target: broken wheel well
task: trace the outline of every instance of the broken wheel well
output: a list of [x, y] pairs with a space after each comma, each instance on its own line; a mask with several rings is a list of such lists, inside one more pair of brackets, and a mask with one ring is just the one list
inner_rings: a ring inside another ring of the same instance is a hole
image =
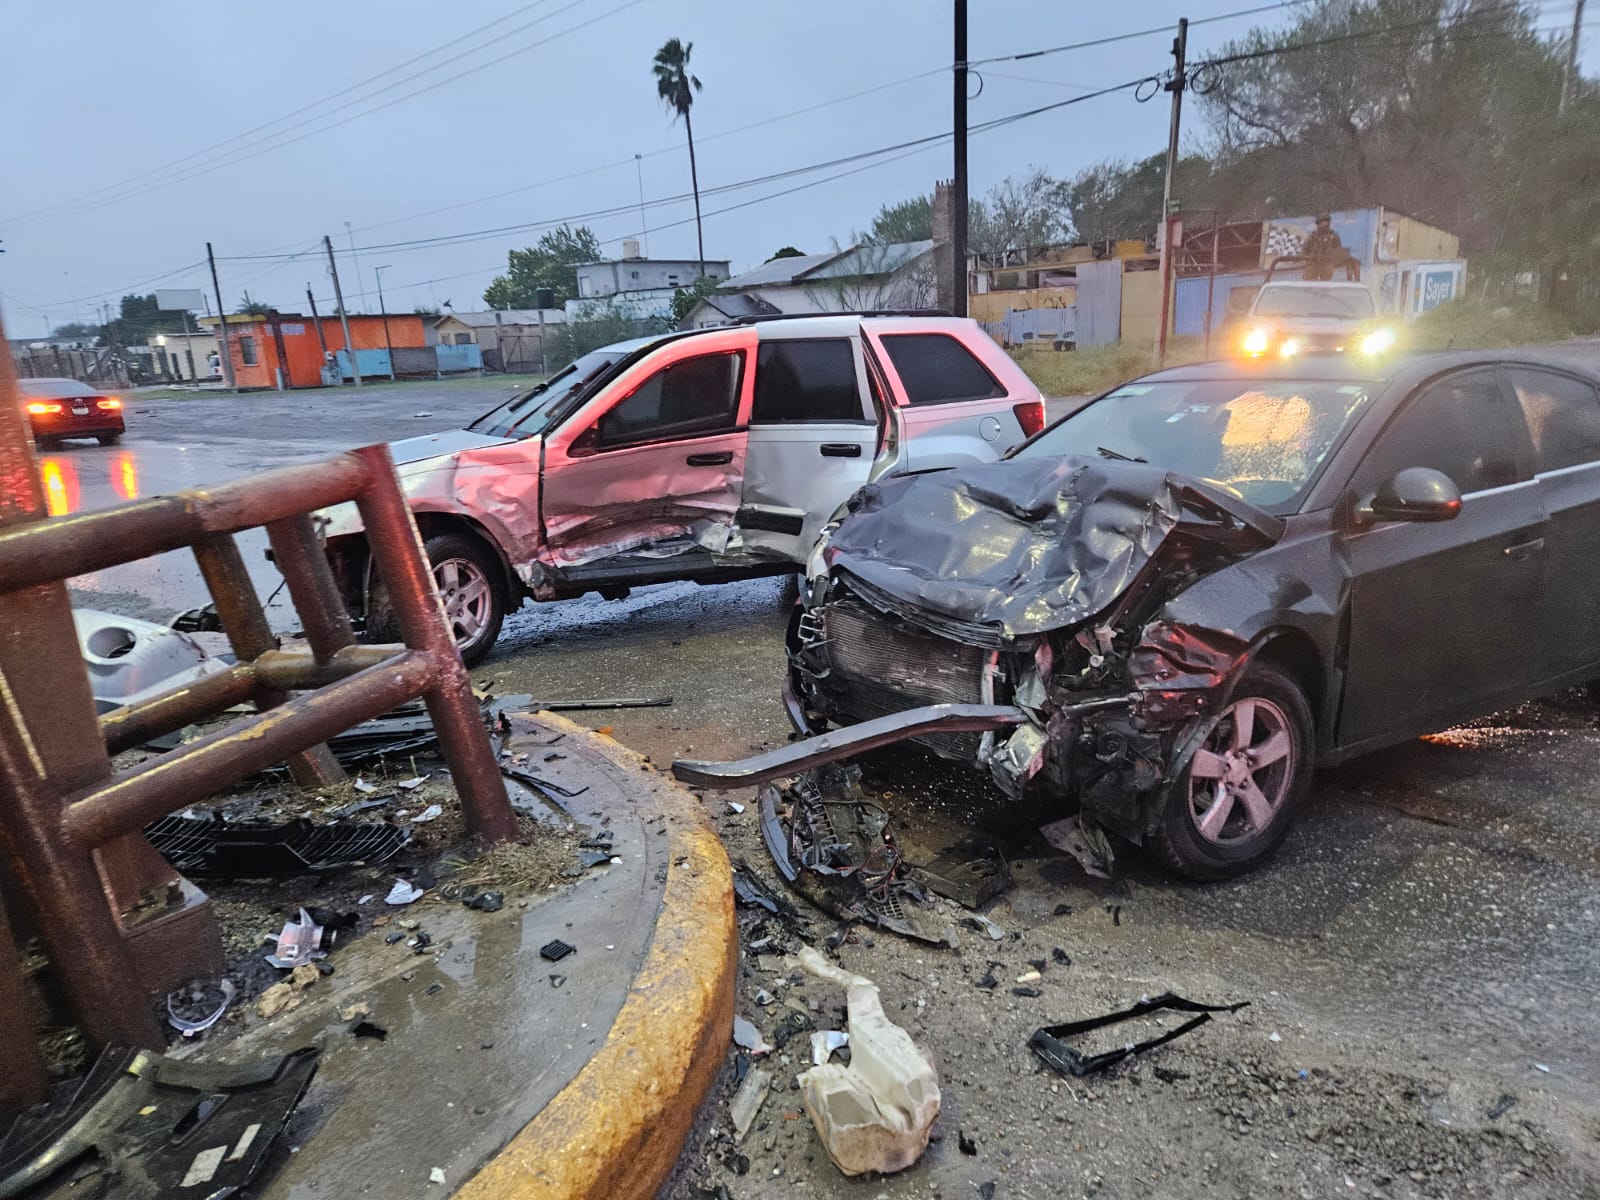
[[1273, 633], [1257, 652], [1257, 658], [1273, 664], [1286, 672], [1299, 684], [1311, 712], [1314, 724], [1320, 728], [1325, 701], [1326, 675], [1324, 666], [1311, 638], [1300, 630], [1287, 629]]
[[[365, 614], [370, 586], [371, 557], [364, 532], [329, 539], [328, 554], [349, 609], [352, 613]], [[501, 547], [482, 525], [470, 518], [456, 514], [435, 512], [413, 512], [423, 542], [439, 534], [454, 533], [472, 537], [490, 548], [501, 567], [500, 581], [513, 608], [525, 592]]]

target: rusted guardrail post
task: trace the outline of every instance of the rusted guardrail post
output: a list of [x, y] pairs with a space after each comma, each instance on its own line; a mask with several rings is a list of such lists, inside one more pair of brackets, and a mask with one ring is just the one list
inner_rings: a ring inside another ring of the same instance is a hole
[[[517, 825], [498, 766], [484, 734], [482, 712], [471, 691], [471, 681], [449, 629], [416, 524], [406, 502], [388, 447], [379, 444], [352, 451], [367, 469], [369, 483], [357, 502], [368, 538], [379, 560], [396, 619], [407, 645], [423, 650], [437, 663], [437, 675], [424, 700], [449, 762], [469, 830], [488, 841], [511, 841], [517, 834]], [[374, 486], [379, 479], [389, 481], [389, 487]]]

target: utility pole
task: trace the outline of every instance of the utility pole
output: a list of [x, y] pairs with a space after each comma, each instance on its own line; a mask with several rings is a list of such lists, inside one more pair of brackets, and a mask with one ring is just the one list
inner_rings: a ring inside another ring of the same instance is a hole
[[1157, 352], [1158, 366], [1164, 365], [1171, 317], [1171, 275], [1174, 257], [1172, 241], [1173, 182], [1178, 159], [1182, 96], [1186, 86], [1186, 47], [1188, 20], [1180, 19], [1172, 51], [1175, 62], [1174, 76], [1165, 86], [1172, 96], [1162, 209], [1160, 269], [1162, 282], [1162, 301], [1158, 319]]
[[1573, 83], [1578, 71], [1580, 33], [1584, 17], [1585, 0], [1576, 0], [1572, 34], [1569, 42], [1567, 63], [1564, 72], [1558, 110], [1558, 114], [1564, 113], [1567, 107]]
[[394, 359], [394, 351], [381, 281], [381, 271], [390, 267], [389, 263], [374, 268], [377, 289], [385, 336], [385, 340], [390, 365], [389, 374], [392, 381], [397, 378]]
[[362, 378], [357, 361], [356, 351], [351, 340], [349, 326], [330, 236], [325, 235], [324, 240], [329, 264], [329, 268], [335, 292], [336, 305], [343, 332], [345, 348], [349, 356], [354, 384], [358, 387], [362, 386]]
[[235, 380], [231, 359], [231, 351], [226, 323], [226, 311], [223, 303], [212, 244], [207, 241], [207, 254], [214, 291], [218, 306], [218, 352], [225, 386], [232, 388], [235, 384]]
[[318, 312], [312, 288], [309, 281], [306, 286], [306, 293], [321, 351], [325, 361], [328, 351], [327, 343]]
[[951, 198], [951, 253], [954, 275], [952, 293], [954, 315], [964, 317], [968, 313], [967, 280], [967, 261], [969, 196], [967, 141], [968, 66], [967, 62], [968, 0], [954, 0], [953, 141], [954, 150], [953, 179]]

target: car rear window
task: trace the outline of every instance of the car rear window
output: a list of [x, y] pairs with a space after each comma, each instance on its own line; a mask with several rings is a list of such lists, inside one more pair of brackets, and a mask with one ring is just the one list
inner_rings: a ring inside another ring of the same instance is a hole
[[842, 421], [860, 421], [865, 419], [859, 391], [851, 342], [844, 339], [831, 339], [766, 341], [759, 348], [751, 423], [755, 424]]
[[83, 383], [71, 380], [45, 379], [19, 380], [20, 391], [27, 396], [49, 398], [66, 398], [82, 396], [93, 396], [98, 394]]
[[958, 339], [943, 333], [883, 335], [882, 342], [912, 405], [930, 405], [1001, 398], [1007, 395], [1006, 389]]

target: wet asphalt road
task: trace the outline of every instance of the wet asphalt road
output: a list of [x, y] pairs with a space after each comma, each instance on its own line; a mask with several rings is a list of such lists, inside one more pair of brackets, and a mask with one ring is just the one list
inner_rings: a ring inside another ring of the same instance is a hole
[[[973, 1181], [1000, 1178], [999, 1196], [1458, 1195], [1600, 1196], [1600, 1059], [1594, 1011], [1600, 968], [1600, 709], [1576, 692], [1391, 750], [1321, 776], [1304, 817], [1274, 861], [1247, 878], [1202, 888], [1170, 881], [1136, 851], [1123, 854], [1117, 883], [1093, 882], [1009, 818], [991, 794], [949, 765], [903, 755], [877, 767], [903, 842], [926, 853], [975, 824], [1007, 840], [1018, 883], [990, 914], [1024, 940], [996, 947], [965, 931], [960, 952], [933, 952], [886, 935], [846, 950], [845, 965], [883, 980], [892, 1011], [939, 1059], [946, 1085], [947, 1139], [914, 1171], [872, 1184], [872, 1196], [970, 1195]], [[611, 604], [592, 599], [522, 609], [476, 677], [500, 690], [552, 697], [673, 695], [671, 708], [579, 715], [663, 764], [674, 756], [733, 757], [781, 743], [788, 730], [777, 700], [785, 609], [777, 580], [720, 586], [664, 585]], [[227, 478], [353, 445], [454, 427], [489, 405], [503, 390], [491, 381], [323, 395], [129, 402], [129, 436], [120, 448], [76, 444], [56, 455], [59, 500], [81, 507]], [[1081, 1017], [1169, 987], [1203, 1000], [1251, 999], [1253, 1007], [1161, 1060], [1198, 1078], [1166, 1089], [1112, 1081], [1067, 1102], [1022, 1047], [1037, 1024]], [[754, 1168], [740, 1180], [704, 1163], [722, 1109], [710, 1110], [674, 1195], [694, 1196], [690, 1181], [727, 1177], [736, 1195], [836, 1194], [842, 1182], [816, 1151], [808, 1123], [765, 1118], [744, 1148]], [[158, 619], [205, 598], [190, 562], [169, 558], [75, 581], [78, 600]], [[1325, 1128], [1253, 1108], [1249, 1124], [1210, 1081], [1239, 1067], [1294, 1080], [1296, 1071], [1322, 1063], [1338, 1081]], [[1053, 945], [1069, 949], [1075, 965], [1045, 974], [1042, 1000], [978, 991], [970, 983], [990, 957], [1018, 972]], [[734, 855], [767, 869], [751, 811], [732, 816], [719, 795], [705, 799]], [[956, 1121], [982, 1140], [977, 1160], [954, 1153]], [[1517, 1097], [1514, 1117], [1490, 1122], [1484, 1112], [1502, 1094]], [[754, 1012], [748, 995], [774, 979], [755, 973], [741, 982], [741, 1008]], [[277, 574], [260, 562], [263, 595]]]

